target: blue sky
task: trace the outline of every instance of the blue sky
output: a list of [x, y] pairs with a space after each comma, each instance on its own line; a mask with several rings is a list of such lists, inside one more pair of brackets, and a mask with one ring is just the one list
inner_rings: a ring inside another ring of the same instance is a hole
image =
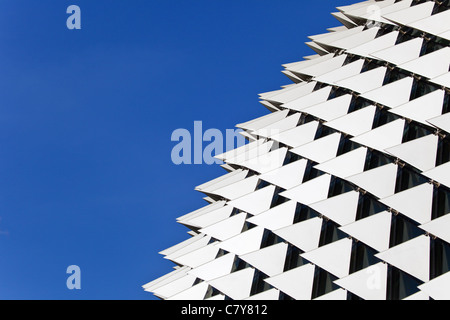
[[[274, 90], [290, 82], [281, 72], [283, 63], [298, 61], [314, 52], [306, 46], [307, 36], [320, 33], [340, 24], [330, 14], [336, 6], [350, 4], [355, 1], [224, 0], [77, 0], [68, 1], [1, 0], [0, 6], [0, 299], [155, 299], [141, 289], [142, 285], [172, 270], [173, 264], [157, 253], [188, 238], [188, 229], [176, 223], [175, 219], [207, 204], [193, 187], [226, 173], [220, 166], [196, 165], [174, 165], [171, 160], [171, 133], [179, 127], [193, 131], [194, 121], [202, 121], [204, 129], [215, 128], [222, 130], [266, 114], [267, 110], [258, 103], [257, 93]], [[82, 30], [68, 30], [66, 8], [73, 3], [81, 8]], [[81, 269], [81, 290], [68, 290], [66, 268], [77, 264]]]

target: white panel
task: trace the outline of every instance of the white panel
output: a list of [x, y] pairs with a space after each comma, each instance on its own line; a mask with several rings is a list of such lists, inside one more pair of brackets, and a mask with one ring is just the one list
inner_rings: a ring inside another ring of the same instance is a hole
[[419, 285], [419, 289], [429, 296], [435, 300], [450, 300], [450, 290], [447, 289], [450, 288], [450, 272], [447, 273], [436, 278], [420, 286]]
[[[379, 30], [380, 29], [375, 27], [366, 30], [362, 32], [356, 34], [327, 44], [329, 46], [342, 49], [348, 49], [360, 46], [375, 39], [376, 36]], [[321, 42], [323, 40], [318, 40], [317, 42]]]
[[282, 132], [296, 127], [298, 123], [301, 116], [301, 114], [297, 113], [296, 114], [289, 116], [284, 119], [283, 119], [265, 127], [259, 129], [254, 133], [258, 136], [266, 138], [269, 137], [276, 135]]
[[247, 176], [248, 172], [248, 170], [246, 170], [238, 169], [234, 171], [226, 174], [220, 177], [203, 184], [196, 187], [195, 190], [208, 192], [225, 186], [232, 183], [242, 180]]
[[297, 300], [311, 300], [312, 290], [314, 280], [315, 266], [311, 264], [307, 264], [288, 271], [282, 274], [263, 280], [265, 281], [274, 287], [287, 294], [293, 298]]
[[214, 156], [216, 157], [213, 157], [224, 161], [228, 161], [228, 159], [232, 159], [240, 154], [244, 154], [251, 150], [252, 149], [257, 148], [257, 147], [262, 145], [265, 141], [264, 139], [261, 139], [254, 141], [237, 148], [232, 150], [230, 150], [222, 154]]
[[435, 14], [427, 18], [409, 24], [409, 26], [415, 29], [423, 31], [434, 35], [442, 33], [450, 29], [450, 11], [447, 10], [442, 12]]
[[235, 126], [238, 128], [250, 130], [257, 130], [261, 128], [286, 118], [287, 114], [288, 114], [288, 110], [284, 110], [272, 113], [271, 113], [256, 119], [244, 123], [238, 124]]
[[317, 130], [319, 123], [318, 121], [313, 121], [306, 123], [297, 127], [283, 132], [270, 137], [274, 140], [284, 144], [291, 147], [296, 147], [305, 144], [314, 140]]
[[313, 250], [318, 248], [323, 220], [317, 217], [315, 218], [309, 219], [299, 223], [280, 229], [274, 231], [275, 234], [292, 244], [300, 249], [305, 252]]
[[243, 212], [238, 214], [202, 229], [199, 230], [200, 232], [208, 235], [214, 238], [222, 241], [237, 235], [241, 232], [247, 216], [247, 213]]
[[423, 235], [403, 243], [383, 252], [376, 254], [375, 256], [384, 261], [425, 282], [429, 282], [430, 264], [430, 241], [429, 237]]
[[397, 178], [397, 164], [390, 164], [384, 165], [371, 170], [366, 171], [362, 173], [352, 176], [345, 178], [350, 182], [365, 190], [379, 198], [384, 198], [388, 196], [393, 195], [395, 191], [396, 182]]
[[409, 62], [399, 65], [399, 69], [400, 68], [431, 79], [449, 71], [450, 49], [449, 47], [445, 47], [441, 49], [425, 55], [419, 58]]
[[145, 291], [150, 292], [155, 289], [159, 287], [161, 287], [173, 281], [181, 278], [185, 276], [186, 274], [190, 269], [189, 267], [181, 267], [161, 277], [142, 286], [145, 290]]
[[336, 82], [337, 86], [343, 87], [362, 94], [369, 91], [373, 90], [376, 88], [381, 87], [384, 81], [385, 76], [387, 68], [385, 67], [378, 67], [378, 68], [367, 71], [355, 76]]
[[335, 290], [327, 294], [326, 294], [314, 299], [314, 300], [321, 301], [343, 301], [347, 300], [347, 290], [341, 289], [342, 288]]
[[327, 174], [325, 174], [314, 179], [304, 183], [298, 186], [283, 192], [280, 195], [289, 199], [294, 200], [301, 203], [306, 205], [320, 201], [326, 199], [328, 195], [329, 187], [331, 176]]
[[348, 94], [344, 95], [338, 97], [302, 110], [302, 113], [312, 115], [322, 120], [329, 121], [345, 115], [348, 113], [349, 107], [352, 100], [352, 95]]
[[352, 240], [344, 237], [344, 239], [336, 241], [312, 251], [301, 254], [301, 258], [302, 257], [318, 266], [339, 278], [346, 277], [349, 273], [350, 263], [352, 247]]
[[274, 193], [276, 186], [267, 186], [250, 194], [229, 202], [228, 205], [235, 207], [243, 211], [251, 214], [256, 215], [265, 211], [269, 209], [271, 204]]
[[429, 125], [426, 120], [440, 116], [442, 112], [444, 102], [445, 90], [437, 90], [413, 100], [407, 103], [390, 110], [389, 111], [393, 113], [424, 124]]
[[255, 270], [252, 268], [247, 268], [242, 270], [235, 272], [223, 277], [210, 281], [210, 285], [234, 300], [241, 300], [249, 297], [253, 281]]
[[230, 274], [235, 260], [235, 255], [231, 253], [227, 254], [207, 263], [200, 266], [189, 271], [188, 270], [188, 274], [192, 275], [205, 281], [208, 281]]
[[219, 248], [213, 244], [211, 244], [204, 247], [179, 257], [171, 259], [171, 260], [180, 265], [188, 266], [192, 268], [195, 268], [203, 264], [214, 260], [217, 255], [219, 251]]
[[257, 294], [243, 300], [248, 300], [265, 301], [279, 300], [280, 291], [276, 289], [270, 289], [258, 294]]
[[190, 243], [187, 245], [182, 247], [177, 250], [172, 252], [163, 258], [170, 260], [176, 259], [176, 258], [186, 254], [190, 252], [192, 252], [205, 246], [208, 244], [211, 238], [210, 236], [203, 236], [202, 238], [197, 241]]
[[[243, 152], [235, 153], [235, 157], [228, 157], [224, 160], [229, 164], [231, 164], [240, 165], [245, 162], [268, 153], [271, 149], [273, 147], [274, 143], [273, 141], [269, 141], [261, 144], [255, 147], [249, 149], [245, 149], [245, 151]], [[229, 152], [230, 156], [233, 154]]]
[[408, 301], [425, 301], [430, 300], [430, 297], [428, 295], [421, 291], [418, 292], [403, 299], [403, 300]]
[[164, 299], [170, 297], [187, 289], [191, 287], [194, 283], [196, 279], [194, 276], [186, 275], [181, 278], [167, 284], [154, 290], [153, 291], [154, 294]]
[[285, 104], [283, 104], [283, 107], [294, 110], [299, 111], [300, 111], [316, 104], [321, 103], [327, 101], [332, 89], [332, 87], [327, 86], [302, 97]]
[[229, 252], [234, 253], [238, 255], [242, 255], [260, 249], [262, 239], [264, 232], [264, 228], [260, 227], [255, 227], [238, 235], [234, 237], [217, 244], [218, 247]]
[[309, 207], [335, 222], [341, 226], [346, 225], [355, 221], [358, 205], [360, 193], [355, 191], [351, 191], [337, 196], [332, 197], [320, 202], [309, 205]]
[[427, 120], [427, 122], [432, 124], [434, 126], [447, 132], [448, 133], [450, 133], [450, 113], [447, 113], [443, 115], [432, 119]]
[[447, 242], [448, 243], [450, 243], [450, 232], [449, 234], [450, 226], [450, 214], [446, 214], [446, 215], [440, 217], [426, 224], [424, 224], [418, 227], [433, 235]]
[[288, 149], [284, 147], [279, 149], [278, 149], [262, 155], [258, 157], [253, 158], [241, 163], [240, 165], [247, 168], [251, 169], [259, 173], [266, 173], [278, 168], [282, 166], [286, 156]]
[[430, 82], [437, 84], [441, 86], [446, 86], [444, 87], [450, 88], [450, 72], [447, 72], [430, 80]]
[[207, 299], [204, 300], [208, 301], [221, 301], [225, 300], [225, 295], [221, 294], [217, 294], [219, 295], [216, 295]]
[[[320, 43], [326, 43], [324, 44], [332, 43], [341, 39], [346, 38], [353, 35], [361, 33], [364, 29], [364, 27], [363, 26], [359, 26], [357, 27], [345, 30], [340, 32], [334, 33], [328, 33], [328, 35], [321, 37], [320, 37]], [[314, 40], [319, 40], [319, 39], [311, 39]]]
[[356, 136], [371, 130], [373, 125], [376, 107], [372, 105], [356, 111], [355, 111], [344, 116], [331, 121], [324, 124], [329, 127], [352, 136]]
[[240, 258], [270, 277], [270, 276], [274, 276], [283, 272], [285, 262], [286, 258], [287, 249], [288, 245], [285, 243], [280, 243], [273, 245], [254, 252], [249, 253], [245, 255], [241, 255]]
[[354, 150], [346, 153], [335, 158], [315, 166], [316, 169], [322, 171], [326, 172], [330, 174], [341, 178], [345, 178], [354, 175], [363, 171], [367, 154], [367, 150], [364, 146], [359, 148]]
[[366, 300], [386, 300], [387, 286], [387, 265], [383, 263], [379, 263], [354, 273], [344, 278], [335, 281], [335, 283], [356, 295]]
[[341, 55], [328, 60], [318, 63], [306, 68], [292, 68], [288, 69], [298, 73], [303, 74], [310, 76], [318, 76], [320, 75], [342, 67], [343, 63], [345, 62], [346, 56], [347, 55]]
[[318, 163], [321, 163], [334, 158], [337, 153], [341, 137], [341, 133], [334, 133], [329, 135], [298, 147], [290, 150], [291, 152]]
[[[334, 55], [335, 54], [331, 53], [323, 56], [317, 55], [316, 56], [315, 54], [316, 58], [311, 60], [306, 60], [292, 63], [284, 64], [282, 66], [288, 70], [295, 72], [302, 73], [302, 70], [305, 69], [318, 65], [326, 61], [334, 59]], [[267, 93], [262, 95], [263, 98], [267, 97]]]
[[431, 219], [432, 211], [433, 189], [433, 185], [426, 183], [401, 192], [380, 200], [381, 202], [405, 215], [410, 218], [422, 224], [429, 222]]
[[416, 38], [404, 42], [386, 49], [381, 50], [377, 52], [372, 53], [371, 56], [375, 57], [375, 58], [389, 62], [395, 65], [399, 65], [412, 60], [419, 58], [423, 42], [423, 38]]
[[225, 206], [221, 208], [200, 216], [192, 219], [191, 220], [183, 221], [183, 224], [187, 224], [191, 226], [193, 226], [197, 228], [204, 228], [213, 224], [217, 223], [230, 217], [232, 213], [234, 208], [229, 206]]
[[358, 136], [351, 139], [353, 141], [363, 145], [383, 152], [387, 148], [395, 146], [401, 144], [403, 138], [403, 134], [405, 123], [405, 119], [399, 119], [394, 121], [390, 122], [371, 131]]
[[215, 190], [209, 193], [221, 196], [226, 199], [232, 200], [253, 192], [256, 188], [259, 180], [257, 176], [252, 176], [245, 179]]
[[384, 15], [384, 18], [395, 22], [399, 24], [406, 25], [418, 20], [424, 19], [425, 18], [431, 16], [432, 12], [434, 8], [434, 2], [424, 2], [426, 3], [419, 4], [403, 10], [396, 11], [396, 12]]
[[209, 287], [209, 283], [203, 282], [201, 283], [196, 285], [175, 295], [168, 298], [167, 300], [182, 301], [194, 301], [203, 300], [206, 294]]
[[368, 42], [356, 47], [347, 50], [347, 52], [361, 56], [368, 56], [369, 54], [395, 45], [399, 33], [398, 31], [394, 31]]
[[158, 253], [162, 255], [168, 255], [173, 253], [183, 248], [184, 247], [186, 247], [195, 242], [202, 239], [207, 243], [209, 241], [209, 237], [205, 237], [205, 235], [203, 235], [199, 234], [177, 244]]
[[354, 62], [348, 64], [334, 71], [327, 73], [316, 78], [315, 79], [317, 82], [321, 82], [329, 84], [333, 84], [340, 80], [344, 79], [360, 74], [361, 71], [364, 64], [364, 61], [365, 60], [361, 59]]
[[265, 212], [251, 218], [246, 221], [265, 228], [269, 230], [274, 230], [279, 229], [292, 224], [295, 216], [296, 206], [297, 208], [297, 202], [291, 200], [278, 205]]
[[208, 205], [192, 212], [177, 218], [177, 221], [181, 221], [190, 219], [194, 217], [199, 216], [208, 212], [210, 212], [219, 208], [223, 207], [226, 203], [226, 201], [218, 201], [218, 202]]
[[436, 163], [437, 152], [438, 146], [439, 136], [432, 134], [416, 139], [388, 149], [386, 149], [387, 152], [397, 157], [407, 163], [417, 168], [422, 171], [430, 170], [435, 167]]
[[448, 187], [450, 187], [450, 162], [441, 165], [431, 170], [424, 172], [423, 175]]
[[403, 104], [407, 103], [410, 99], [413, 82], [414, 82], [412, 77], [406, 77], [399, 80], [393, 82], [371, 91], [365, 93], [361, 95], [362, 97], [375, 102], [381, 104], [390, 108], [394, 108]]
[[259, 176], [259, 179], [269, 182], [284, 189], [289, 189], [293, 187], [302, 183], [305, 171], [308, 161], [303, 159], [290, 163], [272, 171], [266, 173]]
[[384, 251], [389, 249], [391, 225], [391, 221], [392, 215], [390, 212], [384, 211], [360, 220], [339, 228], [344, 232], [373, 248], [378, 251]]

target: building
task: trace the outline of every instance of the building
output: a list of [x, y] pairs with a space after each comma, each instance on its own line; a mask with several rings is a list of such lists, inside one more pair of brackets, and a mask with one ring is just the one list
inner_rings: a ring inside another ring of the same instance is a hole
[[450, 299], [450, 109], [449, 105], [450, 79], [450, 1], [396, 0], [368, 1], [340, 8], [333, 14], [343, 25], [312, 37], [308, 45], [317, 53], [299, 62], [285, 64], [283, 72], [293, 83], [273, 92], [260, 94], [261, 102], [270, 112], [267, 116], [238, 125], [250, 141], [246, 146], [220, 155], [228, 173], [196, 188], [207, 195], [209, 205], [179, 218], [178, 222], [191, 229], [191, 238], [162, 252], [170, 260], [177, 264], [174, 271], [142, 287], [162, 299], [177, 300], [229, 299], [236, 300], [312, 300], [404, 300]]

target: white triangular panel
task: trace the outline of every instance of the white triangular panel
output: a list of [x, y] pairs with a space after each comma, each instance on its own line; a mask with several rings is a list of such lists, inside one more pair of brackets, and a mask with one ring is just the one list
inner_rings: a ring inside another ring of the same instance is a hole
[[352, 136], [356, 136], [371, 130], [373, 125], [376, 107], [372, 105], [348, 114], [347, 115], [333, 120], [326, 123], [326, 126]]
[[330, 184], [331, 176], [327, 174], [324, 174], [314, 179], [304, 183], [298, 186], [280, 193], [280, 195], [284, 197], [301, 203], [306, 205], [323, 200], [327, 198]]
[[363, 147], [354, 150], [346, 153], [333, 159], [320, 164], [315, 166], [316, 169], [321, 171], [326, 172], [332, 175], [342, 178], [348, 177], [359, 173], [363, 171], [365, 163], [367, 152], [367, 148]]
[[385, 76], [387, 68], [385, 67], [378, 67], [378, 68], [368, 71], [362, 73], [358, 75], [336, 82], [337, 85], [348, 89], [355, 92], [362, 94], [380, 87], [382, 86]]
[[422, 47], [423, 42], [423, 38], [415, 38], [396, 45], [389, 48], [378, 51], [371, 54], [375, 58], [386, 61], [395, 65], [399, 65], [415, 59], [419, 58]]
[[446, 186], [450, 188], [450, 162], [441, 165], [431, 170], [424, 172], [423, 171], [423, 175]]
[[297, 223], [287, 227], [276, 230], [273, 232], [277, 235], [305, 252], [313, 250], [318, 248], [323, 220], [317, 217], [310, 219]]
[[336, 284], [358, 296], [366, 300], [386, 300], [387, 288], [387, 265], [383, 263], [379, 263], [354, 273], [344, 278], [335, 281]]
[[418, 227], [433, 235], [447, 242], [448, 243], [450, 243], [450, 232], [449, 234], [450, 226], [450, 214], [446, 214], [446, 215], [440, 217]]
[[399, 69], [400, 68], [430, 79], [434, 78], [444, 73], [449, 71], [450, 49], [449, 47], [444, 47], [444, 48], [425, 55], [418, 58], [409, 62], [399, 65]]
[[286, 258], [287, 248], [287, 244], [283, 243], [280, 243], [264, 248], [260, 250], [243, 255], [240, 256], [240, 258], [248, 263], [255, 268], [261, 271], [265, 274], [269, 276], [274, 276], [283, 272], [285, 262]]
[[217, 246], [222, 249], [229, 252], [234, 253], [237, 255], [242, 255], [260, 249], [261, 245], [262, 238], [264, 233], [264, 228], [260, 227], [255, 227], [227, 240], [217, 243]]
[[419, 287], [420, 290], [435, 300], [450, 300], [450, 292], [448, 289], [450, 286], [450, 272], [445, 273], [445, 274], [433, 279], [427, 283], [423, 284]]
[[234, 209], [234, 208], [229, 206], [225, 206], [221, 208], [208, 213], [183, 222], [183, 224], [187, 224], [198, 228], [204, 228], [213, 224], [217, 223], [230, 217]]
[[355, 221], [358, 205], [360, 195], [359, 192], [351, 191], [346, 193], [326, 199], [326, 200], [309, 205], [309, 207], [342, 226], [346, 225]]
[[346, 179], [364, 190], [374, 195], [379, 198], [384, 198], [394, 194], [395, 190], [396, 183], [397, 177], [397, 172], [398, 168], [396, 164], [391, 163], [391, 164], [384, 165], [361, 173], [356, 175], [347, 177]]
[[336, 156], [341, 138], [341, 133], [334, 133], [324, 137], [311, 142], [290, 150], [291, 152], [318, 163], [321, 163], [334, 158]]
[[199, 266], [187, 272], [189, 274], [205, 281], [209, 281], [226, 275], [231, 273], [234, 261], [235, 261], [235, 254], [229, 253], [225, 255], [218, 258], [214, 260]]
[[302, 110], [303, 113], [312, 115], [320, 119], [325, 121], [329, 121], [345, 115], [347, 114], [352, 100], [352, 95], [347, 94], [327, 101], [313, 106]]
[[380, 200], [381, 202], [421, 224], [425, 224], [431, 220], [433, 196], [433, 185], [426, 183], [421, 185], [414, 187]]
[[322, 301], [343, 301], [347, 300], [347, 291], [341, 288], [321, 296], [313, 300]]
[[301, 254], [301, 258], [302, 257], [339, 278], [346, 277], [349, 273], [352, 245], [353, 243], [351, 239], [345, 238], [321, 247], [315, 250], [311, 251]]
[[298, 99], [292, 101], [283, 105], [283, 107], [289, 109], [297, 111], [300, 111], [314, 105], [327, 101], [328, 98], [331, 92], [332, 87], [325, 87], [311, 93]]
[[214, 238], [222, 241], [237, 235], [241, 232], [247, 216], [247, 213], [243, 212], [229, 218], [207, 227], [199, 230], [200, 232], [208, 235]]
[[432, 119], [428, 119], [427, 122], [438, 128], [443, 130], [448, 133], [450, 133], [450, 113], [447, 113], [443, 115]]
[[293, 187], [302, 183], [305, 171], [307, 164], [307, 160], [303, 159], [296, 161], [269, 172], [266, 173], [259, 176], [259, 179], [269, 182], [284, 189], [289, 189]]
[[311, 264], [307, 264], [288, 271], [279, 275], [263, 280], [265, 281], [274, 287], [287, 294], [293, 298], [297, 300], [311, 300], [312, 290], [314, 280], [315, 266]]
[[294, 219], [297, 205], [297, 202], [290, 200], [279, 205], [269, 210], [258, 215], [248, 219], [247, 221], [254, 224], [265, 228], [269, 230], [274, 230], [279, 229], [292, 224]]
[[210, 285], [234, 300], [241, 300], [249, 297], [250, 295], [254, 275], [255, 271], [253, 268], [248, 268], [238, 271], [217, 279], [210, 281]]
[[390, 108], [394, 108], [403, 104], [407, 103], [410, 99], [413, 83], [414, 82], [412, 77], [406, 77], [401, 79], [385, 85], [373, 90], [366, 92], [360, 96], [362, 97], [388, 107]]
[[420, 280], [425, 282], [429, 282], [430, 264], [430, 238], [424, 235], [418, 237], [403, 243], [383, 252], [376, 254], [375, 256], [380, 259], [415, 277]]
[[280, 291], [274, 288], [272, 289], [270, 289], [258, 294], [248, 297], [250, 298], [243, 299], [246, 300], [265, 301], [279, 300]]
[[431, 134], [420, 138], [416, 139], [391, 148], [385, 150], [395, 156], [405, 162], [413, 166], [422, 171], [430, 170], [434, 168], [436, 164], [436, 159], [438, 146], [439, 136]]
[[339, 228], [342, 229], [341, 230], [356, 239], [381, 252], [389, 249], [392, 213], [384, 211]]
[[271, 139], [279, 142], [291, 147], [296, 147], [310, 142], [314, 140], [317, 130], [319, 123], [318, 121], [313, 121], [306, 123], [297, 127], [283, 132], [272, 136]]
[[421, 123], [427, 125], [429, 125], [426, 120], [440, 116], [442, 114], [445, 92], [444, 90], [435, 90], [435, 91], [420, 97], [395, 108], [390, 110], [390, 112], [401, 116]]
[[202, 300], [204, 299], [206, 294], [209, 287], [209, 285], [206, 281], [196, 285], [175, 295], [168, 298], [167, 300], [184, 301], [195, 301]]
[[398, 119], [368, 132], [353, 138], [351, 140], [358, 143], [370, 148], [378, 150], [383, 152], [385, 149], [401, 144], [403, 137], [405, 123], [405, 119]]
[[265, 211], [269, 209], [272, 202], [272, 200], [276, 187], [271, 185], [256, 191], [250, 194], [229, 202], [228, 205], [232, 206], [250, 214], [256, 215]]

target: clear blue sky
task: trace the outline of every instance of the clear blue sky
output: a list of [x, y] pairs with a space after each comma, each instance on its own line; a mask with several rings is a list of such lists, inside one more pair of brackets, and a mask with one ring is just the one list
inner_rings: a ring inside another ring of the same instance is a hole
[[[258, 102], [257, 93], [275, 90], [291, 81], [281, 73], [281, 64], [300, 60], [314, 52], [305, 45], [307, 36], [325, 32], [327, 28], [341, 25], [330, 14], [336, 6], [350, 4], [356, 1], [252, 0], [70, 0], [1, 0], [0, 8], [0, 299], [155, 299], [141, 289], [142, 285], [172, 270], [172, 264], [157, 253], [188, 238], [187, 229], [176, 223], [175, 219], [207, 204], [193, 187], [225, 173], [219, 166], [198, 165], [176, 166], [171, 162], [171, 133], [178, 128], [192, 129], [194, 120], [203, 121], [203, 127], [223, 130], [268, 113]], [[72, 4], [80, 6], [82, 13], [82, 30], [68, 30], [66, 8]], [[80, 265], [82, 290], [66, 289], [66, 268], [70, 265]]]

